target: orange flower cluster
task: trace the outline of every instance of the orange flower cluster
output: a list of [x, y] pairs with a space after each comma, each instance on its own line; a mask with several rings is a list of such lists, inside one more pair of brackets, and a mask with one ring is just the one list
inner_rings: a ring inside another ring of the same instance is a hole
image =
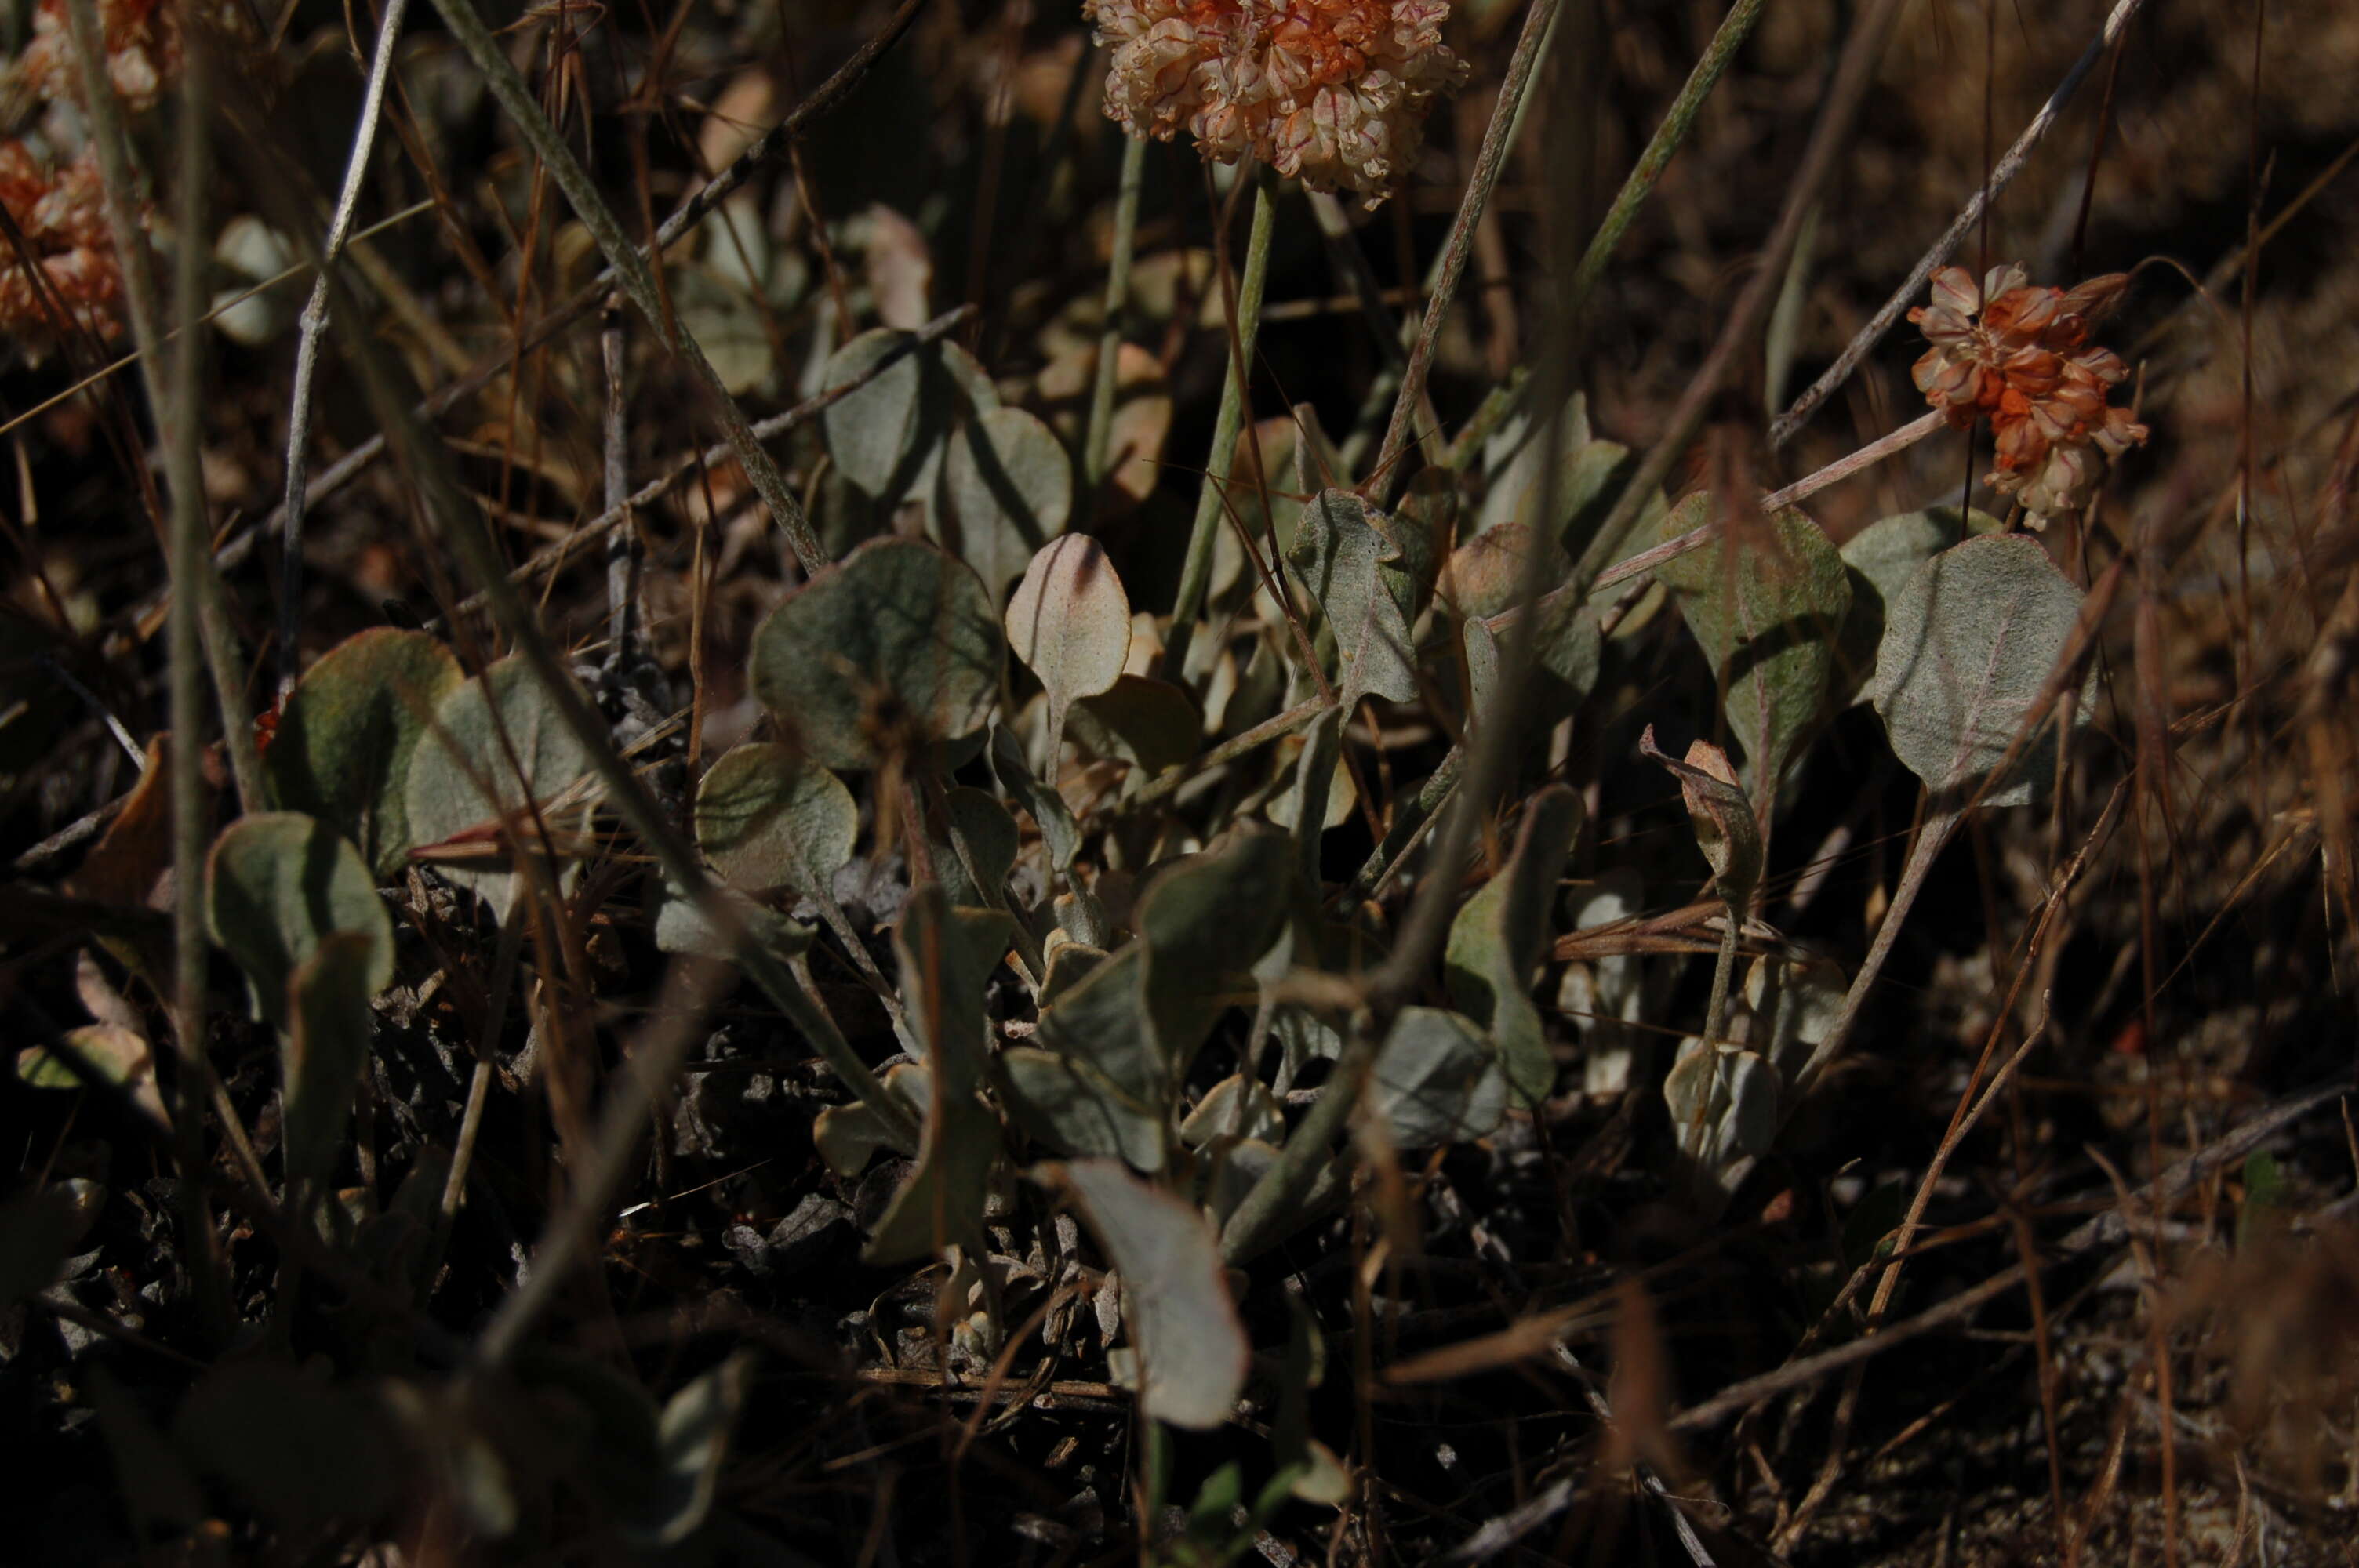
[[82, 329], [107, 337], [116, 330], [123, 287], [104, 210], [103, 188], [94, 156], [86, 150], [81, 158], [60, 170], [39, 159], [19, 140], [0, 141], [0, 201], [23, 234], [40, 275], [39, 282], [12, 248], [0, 245], [0, 337], [38, 346], [55, 335], [56, 318], [42, 284]]
[[1169, 139], [1185, 125], [1206, 157], [1227, 164], [1250, 154], [1316, 190], [1353, 189], [1375, 207], [1408, 171], [1421, 144], [1423, 121], [1433, 100], [1462, 85], [1470, 68], [1440, 42], [1440, 27], [1451, 9], [1440, 0], [1083, 0], [1100, 44], [1113, 51], [1104, 111], [1132, 135]]
[[2119, 356], [2089, 341], [2093, 326], [2116, 304], [2128, 280], [2119, 274], [2091, 279], [2070, 290], [2029, 287], [2019, 265], [1992, 268], [1979, 286], [1964, 268], [1945, 267], [1931, 279], [1931, 303], [1908, 313], [1931, 345], [1912, 370], [1915, 384], [1962, 430], [1987, 416], [1995, 437], [1995, 465], [1986, 482], [2022, 503], [2035, 527], [2052, 515], [2085, 506], [2098, 476], [2097, 455], [2113, 457], [2146, 440], [2149, 431], [2125, 408], [2107, 405], [2108, 392], [2128, 373]]
[[[110, 77], [115, 92], [132, 113], [152, 108], [181, 61], [181, 41], [174, 8], [158, 0], [99, 0], [98, 8]], [[82, 83], [63, 0], [43, 0], [34, 16], [33, 37], [24, 50], [17, 69], [19, 83], [44, 100], [80, 102]]]

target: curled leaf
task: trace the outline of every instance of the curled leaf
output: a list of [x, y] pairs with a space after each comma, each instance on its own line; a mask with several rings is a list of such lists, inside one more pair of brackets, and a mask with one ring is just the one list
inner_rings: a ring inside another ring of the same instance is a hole
[[1641, 739], [1640, 752], [1672, 773], [1678, 781], [1699, 845], [1713, 871], [1720, 896], [1736, 919], [1747, 909], [1763, 871], [1763, 849], [1753, 808], [1723, 752], [1701, 739], [1690, 744], [1685, 760], [1673, 759], [1658, 748], [1650, 724]]

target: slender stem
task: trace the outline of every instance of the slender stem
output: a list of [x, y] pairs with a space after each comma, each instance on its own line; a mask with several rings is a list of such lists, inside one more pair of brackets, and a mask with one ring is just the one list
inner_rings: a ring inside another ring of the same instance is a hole
[[1569, 286], [1570, 308], [1576, 316], [1585, 306], [1610, 259], [1675, 154], [1685, 142], [1703, 105], [1751, 32], [1766, 0], [1735, 0], [1626, 178], [1577, 266]]
[[409, 0], [388, 0], [378, 27], [354, 139], [321, 255], [321, 271], [301, 317], [288, 425], [282, 541], [279, 621], [280, 692], [290, 690], [300, 672], [301, 535], [312, 393], [320, 341], [327, 328], [327, 270], [336, 265], [345, 248], [375, 143], [392, 60]]
[[1152, 780], [1117, 804], [1117, 809], [1126, 814], [1171, 795], [1187, 784], [1311, 723], [1332, 706], [1324, 699], [1314, 697], [1219, 743], [1189, 763], [1176, 766]]
[[609, 629], [608, 667], [626, 675], [636, 664], [633, 643], [636, 634], [640, 547], [630, 503], [628, 474], [627, 386], [625, 323], [620, 297], [609, 301], [601, 333], [602, 363], [606, 393], [603, 426], [603, 502], [607, 513], [620, 513], [620, 522], [608, 535], [606, 553]]
[[[783, 120], [747, 148], [731, 166], [677, 208], [658, 227], [654, 240], [636, 253], [652, 263], [767, 161], [778, 156], [820, 120], [844, 103], [878, 59], [903, 35], [926, 0], [906, 0], [876, 33]], [[435, 416], [508, 373], [522, 357], [553, 340], [603, 303], [619, 280], [611, 265], [560, 306], [526, 329], [463, 376], [416, 404], [411, 412], [421, 417]], [[386, 439], [382, 433], [369, 438], [310, 485], [305, 503], [314, 505], [385, 454]], [[256, 528], [232, 538], [215, 557], [220, 570], [234, 569], [251, 553], [258, 537], [283, 524], [285, 511], [276, 508]], [[411, 213], [432, 207], [429, 201], [409, 210]]]
[[1783, 447], [1822, 402], [1848, 378], [1924, 287], [1935, 269], [1948, 260], [1993, 200], [2006, 189], [2086, 76], [2139, 10], [2146, 0], [2118, 0], [2099, 34], [2067, 73], [2020, 135], [1994, 167], [1954, 221], [1870, 320], [1859, 330], [1833, 364], [1770, 426], [1771, 447]]
[[1464, 766], [1464, 747], [1454, 745], [1408, 802], [1397, 805], [1393, 820], [1384, 837], [1349, 883], [1348, 894], [1354, 898], [1371, 897], [1410, 849], [1455, 789]]
[[1475, 230], [1503, 168], [1525, 103], [1558, 11], [1559, 0], [1532, 0], [1473, 171], [1443, 249], [1440, 277], [1427, 303], [1369, 482], [1371, 497], [1386, 505], [1408, 477], [1399, 470], [1414, 415], [1421, 400], [1439, 339], [1472, 249]]
[[[193, 487], [186, 501], [197, 509], [195, 526], [203, 531], [202, 492], [194, 460], [177, 477], [168, 458], [175, 441], [173, 420], [182, 407], [195, 419], [196, 399], [177, 405], [170, 395], [171, 368], [164, 364], [160, 295], [147, 239], [131, 199], [135, 187], [125, 126], [104, 57], [103, 36], [94, 0], [71, 0], [68, 11], [109, 223], [124, 276], [126, 306], [158, 436], [167, 444], [170, 514], [178, 519], [182, 479]], [[224, 744], [242, 808], [258, 809], [262, 801], [258, 759], [226, 599], [208, 550], [193, 570], [171, 572], [173, 592], [190, 596], [224, 728]], [[201, 318], [193, 313], [180, 324], [179, 347], [189, 352]], [[201, 727], [178, 732], [192, 762]], [[201, 184], [202, 165], [193, 146], [183, 146], [197, 184]], [[201, 724], [201, 710], [175, 711], [175, 723]], [[183, 78], [193, 83], [201, 66], [192, 50]], [[201, 263], [184, 256], [178, 276], [183, 278]], [[182, 190], [184, 207], [202, 194]], [[202, 89], [193, 89], [200, 110], [205, 103]], [[189, 227], [190, 249], [202, 250]], [[201, 220], [201, 205], [182, 215]]]
[[1119, 184], [1102, 331], [1084, 451], [1085, 493], [1093, 499], [1107, 477], [1121, 338], [1121, 321], [1127, 301], [1147, 142], [1143, 136], [1126, 139]]
[[809, 520], [784, 477], [698, 343], [665, 306], [642, 253], [633, 245], [560, 133], [553, 125], [468, 0], [434, 0], [435, 7], [506, 113], [518, 127], [608, 261], [620, 284], [661, 339], [679, 354], [707, 393], [733, 451], [788, 538], [805, 572], [817, 572], [828, 558]]
[[[657, 477], [625, 497], [622, 504], [610, 506], [516, 568], [509, 579], [521, 586], [548, 576], [574, 562], [593, 542], [610, 535], [628, 520], [701, 470], [727, 461], [733, 450], [725, 440], [676, 460]], [[973, 307], [962, 306], [937, 318], [897, 342], [863, 372], [786, 411], [756, 422], [752, 427], [756, 437], [766, 442], [812, 422], [837, 402], [866, 385], [916, 349], [949, 336], [973, 315]], [[483, 607], [480, 592], [461, 601], [451, 613], [454, 616], [469, 614]], [[326, 483], [336, 470], [332, 469], [319, 482]]]
[[1251, 1259], [1286, 1235], [1318, 1169], [1330, 1158], [1330, 1149], [1357, 1105], [1381, 1044], [1378, 1020], [1364, 1008], [1354, 1014], [1329, 1079], [1300, 1124], [1288, 1134], [1278, 1156], [1256, 1183], [1223, 1227], [1221, 1246], [1223, 1261], [1234, 1266]]
[[[1792, 505], [1934, 434], [1944, 426], [1946, 415], [1937, 409], [1783, 489], [1765, 494], [1757, 503], [1759, 511], [1767, 514]], [[1721, 533], [1723, 522], [1717, 518], [1623, 560], [1600, 574], [1591, 585], [1592, 592], [1652, 571], [1667, 562], [1711, 544]]]
[[1162, 665], [1163, 678], [1180, 684], [1196, 620], [1201, 613], [1209, 589], [1216, 538], [1226, 504], [1226, 490], [1245, 410], [1266, 279], [1268, 251], [1274, 222], [1276, 175], [1265, 165], [1256, 168], [1255, 200], [1246, 252], [1230, 316], [1230, 354], [1212, 440], [1185, 557]]
[[1789, 1107], [1799, 1105], [1828, 1065], [1840, 1054], [1875, 984], [1902, 925], [1932, 866], [1963, 819], [1963, 811], [1956, 802], [1930, 802], [1908, 861], [1863, 963], [1846, 992], [1835, 1021], [1795, 1075], [1785, 1100]]
[[1741, 909], [1732, 904], [1726, 908], [1726, 927], [1716, 961], [1702, 1037], [1708, 1048], [1716, 1048], [1723, 1034], [1726, 1022], [1733, 972], [1740, 944], [1743, 918]]
[[1740, 352], [1749, 344], [1777, 290], [1803, 223], [1833, 171], [1901, 6], [1900, 0], [1875, 0], [1846, 45], [1821, 114], [1777, 224], [1727, 321], [1677, 405], [1668, 427], [1585, 547], [1571, 580], [1588, 585], [1619, 548], [1649, 498], [1654, 497], [1698, 431]]
[[[125, 278], [126, 298], [152, 412], [165, 445], [169, 505], [168, 555], [172, 589], [168, 620], [168, 688], [173, 734], [169, 759], [174, 880], [174, 1034], [179, 1058], [173, 1116], [181, 1226], [203, 1320], [217, 1338], [233, 1325], [225, 1273], [204, 1193], [204, 1115], [211, 1074], [205, 1054], [208, 943], [204, 913], [206, 818], [200, 739], [204, 719], [201, 580], [209, 565], [197, 447], [197, 340], [193, 298], [202, 273], [188, 262], [201, 248], [184, 237], [175, 303], [184, 330], [169, 366], [158, 358], [159, 297], [149, 252], [130, 202], [132, 181], [122, 120], [103, 57], [103, 35], [94, 0], [69, 0], [69, 21], [102, 173], [106, 211]], [[192, 238], [202, 222], [204, 102], [200, 62], [191, 60], [179, 94], [181, 234]]]

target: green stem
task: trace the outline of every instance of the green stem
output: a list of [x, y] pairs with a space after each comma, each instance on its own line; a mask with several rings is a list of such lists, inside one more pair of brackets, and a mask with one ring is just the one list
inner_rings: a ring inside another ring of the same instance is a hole
[[1568, 287], [1568, 316], [1577, 315], [1586, 303], [1604, 268], [1674, 155], [1684, 143], [1705, 102], [1752, 31], [1766, 0], [1736, 0], [1628, 176], [1577, 266]]
[[1196, 619], [1201, 614], [1208, 592], [1217, 534], [1225, 508], [1225, 492], [1242, 422], [1260, 316], [1274, 216], [1276, 175], [1266, 165], [1256, 169], [1254, 209], [1243, 270], [1231, 308], [1231, 351], [1214, 433], [1187, 550], [1161, 667], [1164, 679], [1180, 685]]
[[[165, 451], [169, 505], [168, 555], [172, 591], [168, 618], [168, 688], [173, 734], [169, 758], [174, 879], [174, 1031], [179, 1054], [174, 1114], [180, 1226], [202, 1317], [215, 1338], [225, 1337], [234, 1323], [204, 1189], [204, 1117], [211, 1070], [204, 1054], [207, 938], [203, 904], [206, 828], [200, 736], [203, 728], [202, 581], [211, 565], [198, 469], [196, 310], [188, 265], [178, 268], [176, 310], [184, 332], [168, 366], [161, 354], [158, 292], [147, 244], [131, 204], [132, 178], [120, 112], [104, 61], [103, 29], [94, 0], [69, 0], [69, 22], [100, 168], [109, 223], [125, 278], [126, 301], [150, 406]], [[201, 211], [204, 113], [201, 62], [191, 60], [180, 93], [182, 255], [191, 255]]]
[[1147, 141], [1142, 136], [1125, 140], [1117, 200], [1102, 331], [1086, 438], [1084, 470], [1087, 494], [1094, 499], [1107, 476], [1117, 380], [1122, 316], [1126, 308]]
[[1532, 0], [1470, 178], [1441, 254], [1440, 276], [1429, 297], [1369, 482], [1368, 495], [1386, 504], [1408, 480], [1401, 462], [1414, 415], [1422, 398], [1440, 335], [1462, 276], [1480, 219], [1504, 167], [1558, 13], [1559, 0]]
[[[1832, 175], [1899, 10], [1898, 0], [1878, 0], [1859, 20], [1838, 64], [1821, 114], [1777, 222], [1723, 327], [1676, 406], [1667, 427], [1583, 549], [1570, 580], [1586, 586], [1620, 553], [1625, 536], [1701, 428], [1707, 409], [1723, 386], [1742, 347], [1750, 342], [1780, 283], [1805, 222]], [[1587, 259], [1571, 285], [1578, 297]], [[1721, 30], [1725, 35], [1739, 18], [1734, 10]], [[1717, 36], [1706, 61], [1722, 52]]]

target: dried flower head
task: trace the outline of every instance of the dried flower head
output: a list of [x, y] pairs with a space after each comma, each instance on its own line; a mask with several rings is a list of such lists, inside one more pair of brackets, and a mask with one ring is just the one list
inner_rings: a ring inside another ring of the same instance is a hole
[[[157, 0], [99, 0], [98, 7], [110, 79], [117, 95], [135, 114], [153, 106], [181, 61], [181, 38], [175, 8]], [[82, 87], [64, 0], [42, 0], [34, 16], [33, 35], [18, 64], [18, 82], [42, 100], [80, 102]]]
[[118, 330], [123, 286], [104, 211], [103, 185], [94, 155], [86, 149], [82, 157], [60, 170], [38, 157], [21, 141], [0, 141], [0, 201], [24, 237], [40, 280], [12, 246], [0, 245], [0, 338], [37, 351], [56, 337], [58, 323], [41, 283], [81, 328], [105, 337]]
[[1352, 189], [1375, 206], [1408, 170], [1421, 143], [1424, 118], [1434, 98], [1456, 91], [1470, 69], [1440, 41], [1440, 27], [1450, 12], [1441, 0], [1084, 0], [1099, 42], [1113, 52], [1104, 111], [1132, 135], [1170, 139], [1183, 124], [1196, 136], [1202, 156], [1226, 164], [1250, 154], [1316, 190]]
[[2118, 302], [2127, 279], [2118, 273], [2089, 280], [2070, 290], [2029, 287], [2022, 266], [1992, 267], [1979, 285], [1962, 267], [1945, 267], [1932, 278], [1930, 303], [1908, 313], [1931, 345], [1913, 368], [1914, 380], [1930, 402], [1961, 430], [1987, 416], [1995, 437], [1995, 461], [1987, 483], [2021, 502], [2036, 527], [2052, 514], [2085, 506], [2098, 473], [2096, 454], [2113, 457], [2147, 439], [2148, 432], [2125, 408], [2107, 405], [2108, 391], [2126, 377], [2126, 368], [2114, 353], [2089, 342], [2093, 328]]

